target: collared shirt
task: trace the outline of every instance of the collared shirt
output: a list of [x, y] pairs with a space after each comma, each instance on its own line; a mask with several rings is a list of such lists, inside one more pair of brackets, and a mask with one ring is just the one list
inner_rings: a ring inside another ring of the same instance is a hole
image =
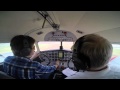
[[42, 77], [51, 73], [55, 71], [56, 69], [56, 67], [54, 66], [46, 66], [39, 63], [40, 62], [33, 61], [27, 58], [15, 56], [8, 56], [4, 61], [3, 67], [4, 71], [4, 72], [13, 77], [17, 79], [42, 79]]
[[120, 79], [120, 66], [114, 65], [108, 65], [108, 67], [107, 68], [100, 71], [92, 72], [94, 71], [84, 71], [86, 72], [81, 71], [81, 70], [73, 75], [67, 77], [64, 79]]

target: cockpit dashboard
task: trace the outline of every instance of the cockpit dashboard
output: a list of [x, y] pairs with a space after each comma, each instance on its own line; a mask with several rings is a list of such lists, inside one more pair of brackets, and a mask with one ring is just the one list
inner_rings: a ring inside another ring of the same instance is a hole
[[60, 62], [59, 66], [63, 66], [64, 68], [71, 67], [69, 68], [74, 68], [74, 66], [72, 62], [72, 51], [70, 50], [48, 50], [44, 51], [41, 51], [40, 54], [40, 59], [44, 61], [40, 62], [45, 65], [55, 65], [55, 63], [58, 59]]

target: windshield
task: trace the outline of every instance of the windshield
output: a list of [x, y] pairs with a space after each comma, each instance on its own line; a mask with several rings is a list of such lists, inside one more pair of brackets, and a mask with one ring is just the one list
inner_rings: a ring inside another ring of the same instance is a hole
[[[51, 50], [60, 49], [61, 43], [61, 42], [54, 42], [42, 41], [44, 42], [40, 42], [38, 43], [40, 50], [40, 51], [49, 50]], [[62, 43], [63, 49], [67, 50], [71, 50], [71, 48], [73, 44], [73, 42], [62, 42]]]
[[[10, 47], [10, 43], [0, 43], [0, 62], [3, 62], [5, 57], [10, 56], [14, 55], [13, 54]], [[47, 42], [43, 41], [45, 42], [39, 42], [39, 47], [41, 51], [48, 50], [52, 50], [59, 49], [61, 44], [60, 42]], [[113, 52], [112, 57], [115, 57], [120, 56], [120, 45], [118, 44], [112, 44], [113, 48]], [[71, 48], [74, 43], [72, 42], [63, 42], [62, 45], [63, 45], [63, 49], [67, 50], [71, 50]]]

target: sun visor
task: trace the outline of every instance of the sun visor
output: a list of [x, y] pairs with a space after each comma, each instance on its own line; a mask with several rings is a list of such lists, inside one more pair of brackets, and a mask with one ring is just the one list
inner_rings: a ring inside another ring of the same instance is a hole
[[68, 31], [60, 30], [55, 30], [57, 31], [52, 31], [45, 35], [45, 36], [44, 40], [47, 41], [76, 41], [77, 38], [76, 37], [74, 34]]

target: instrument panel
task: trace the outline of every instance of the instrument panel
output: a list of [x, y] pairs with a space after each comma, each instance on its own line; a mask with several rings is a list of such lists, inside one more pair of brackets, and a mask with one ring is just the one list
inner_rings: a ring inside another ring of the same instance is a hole
[[[46, 51], [42, 51], [41, 54], [44, 54], [48, 56], [51, 61], [61, 60], [66, 61], [70, 60], [72, 57], [72, 51], [66, 50], [50, 50]], [[63, 56], [61, 57], [59, 56], [59, 52], [63, 52]]]
[[[68, 50], [48, 50], [46, 51], [41, 51], [40, 54], [46, 55], [49, 60], [50, 60], [50, 64], [48, 65], [55, 65], [56, 60], [60, 60], [60, 66], [64, 66], [66, 69], [68, 67], [68, 63], [70, 67], [74, 68], [74, 66], [71, 60], [72, 58], [72, 51]], [[47, 59], [45, 58], [47, 57], [43, 57], [42, 59]], [[44, 63], [45, 62], [41, 63], [44, 64]], [[46, 61], [47, 61], [48, 60], [46, 60]]]

